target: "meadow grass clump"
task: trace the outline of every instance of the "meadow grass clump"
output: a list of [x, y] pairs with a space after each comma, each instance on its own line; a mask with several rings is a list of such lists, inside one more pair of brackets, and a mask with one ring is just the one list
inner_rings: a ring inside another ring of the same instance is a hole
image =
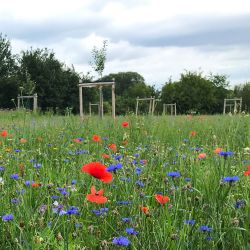
[[250, 221], [249, 217], [250, 207], [250, 171], [249, 145], [250, 139], [250, 116], [218, 116], [142, 117], [119, 117], [114, 121], [107, 117], [102, 120], [96, 117], [86, 118], [82, 123], [78, 117], [42, 116], [21, 112], [6, 112], [0, 114], [0, 249], [116, 249], [120, 247], [133, 249], [250, 249]]

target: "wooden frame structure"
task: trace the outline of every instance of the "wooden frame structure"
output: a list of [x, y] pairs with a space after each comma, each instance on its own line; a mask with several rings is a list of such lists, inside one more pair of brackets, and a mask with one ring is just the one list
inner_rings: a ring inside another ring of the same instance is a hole
[[170, 107], [170, 115], [173, 116], [173, 115], [176, 116], [176, 103], [171, 103], [173, 104], [163, 104], [163, 115], [166, 115], [167, 111], [167, 108]]
[[[242, 98], [233, 98], [231, 99], [224, 99], [223, 115], [224, 114], [226, 114], [226, 107], [229, 107], [230, 111], [228, 112], [236, 114], [237, 112], [240, 113], [242, 108]], [[232, 106], [233, 108], [233, 113], [232, 110]]]
[[17, 106], [19, 110], [20, 108], [20, 100], [24, 101], [22, 100], [25, 99], [33, 99], [33, 111], [36, 112], [37, 110], [38, 105], [37, 104], [38, 96], [36, 92], [35, 94], [30, 96], [26, 96], [18, 95], [17, 100], [17, 104], [18, 104]]
[[139, 101], [149, 101], [149, 109], [148, 114], [149, 114], [153, 115], [155, 108], [155, 97], [152, 97], [152, 96], [148, 98], [141, 98], [137, 97], [136, 100], [136, 117], [138, 114]]
[[83, 92], [82, 88], [91, 88], [95, 87], [99, 88], [99, 115], [102, 119], [103, 117], [103, 95], [102, 88], [106, 86], [111, 86], [112, 90], [112, 118], [115, 119], [115, 82], [113, 79], [113, 82], [105, 82], [87, 83], [83, 83], [79, 82], [78, 87], [79, 85], [79, 103], [80, 113], [80, 117], [83, 118]]
[[92, 104], [94, 103], [89, 102], [89, 114], [91, 117], [92, 113], [92, 106], [97, 106], [98, 110], [98, 114], [100, 114], [100, 107], [99, 103]]

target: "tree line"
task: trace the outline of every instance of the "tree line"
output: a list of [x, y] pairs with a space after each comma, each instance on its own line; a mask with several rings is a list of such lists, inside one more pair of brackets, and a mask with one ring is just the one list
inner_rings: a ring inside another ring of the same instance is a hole
[[[79, 81], [83, 82], [93, 82], [94, 78], [88, 73], [84, 75], [77, 72], [73, 66], [69, 67], [57, 59], [55, 53], [46, 48], [40, 49], [30, 49], [22, 52], [18, 55], [14, 55], [11, 50], [11, 44], [7, 37], [0, 34], [0, 108], [5, 109], [12, 109], [16, 108], [16, 100], [18, 95], [27, 95], [38, 94], [38, 105], [42, 112], [48, 110], [61, 113], [70, 110], [74, 113], [79, 113], [79, 94], [78, 85]], [[115, 79], [116, 86], [115, 90], [116, 96], [116, 114], [124, 114], [135, 111], [136, 99], [138, 97], [143, 98], [153, 96], [158, 100], [155, 112], [161, 114], [163, 103], [176, 103], [178, 114], [184, 114], [194, 111], [204, 114], [211, 114], [222, 113], [224, 98], [242, 97], [243, 101], [243, 110], [250, 112], [250, 82], [243, 84], [236, 85], [233, 90], [229, 90], [229, 82], [225, 75], [216, 75], [212, 74], [205, 76], [200, 72], [194, 72], [186, 71], [182, 73], [178, 81], [173, 81], [169, 78], [160, 90], [146, 83], [144, 78], [138, 72], [120, 72], [102, 76], [102, 71], [105, 65], [101, 64], [96, 64], [96, 70], [99, 74], [99, 78], [95, 81], [111, 81]], [[92, 89], [84, 88], [84, 110], [88, 110], [88, 103], [98, 103], [99, 98], [97, 89], [91, 88]], [[111, 91], [108, 87], [103, 89], [104, 101], [104, 112], [111, 112]], [[98, 62], [105, 60], [103, 54], [94, 53], [94, 59]], [[146, 113], [148, 108], [148, 103], [142, 103], [139, 108], [141, 113]], [[99, 52], [95, 47], [94, 52]], [[105, 52], [106, 48], [105, 46], [102, 51]], [[25, 105], [31, 106], [30, 102]]]

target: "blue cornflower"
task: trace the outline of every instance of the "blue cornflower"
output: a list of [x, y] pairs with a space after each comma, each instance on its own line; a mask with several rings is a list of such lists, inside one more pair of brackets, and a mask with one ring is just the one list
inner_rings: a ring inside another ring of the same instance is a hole
[[76, 184], [76, 180], [72, 180], [71, 183], [71, 185], [75, 185]]
[[21, 152], [21, 150], [17, 149], [15, 150], [13, 150], [17, 153]]
[[95, 215], [99, 216], [105, 213], [106, 212], [108, 212], [108, 208], [101, 208], [97, 210], [91, 210]]
[[238, 209], [245, 205], [245, 201], [243, 200], [237, 200], [234, 206], [234, 207]]
[[116, 155], [115, 154], [114, 159], [118, 161], [121, 159], [122, 159], [123, 156], [121, 155]]
[[121, 219], [123, 220], [121, 221], [126, 222], [130, 222], [131, 220], [131, 218], [125, 217]]
[[135, 229], [131, 227], [132, 228], [126, 228], [125, 230], [127, 234], [136, 235], [138, 234], [137, 230], [136, 232]]
[[234, 153], [231, 151], [226, 151], [228, 152], [222, 151], [218, 153], [220, 154], [219, 155], [224, 157], [225, 159], [229, 156], [233, 155]]
[[11, 177], [13, 180], [18, 180], [19, 179], [19, 175], [17, 174], [11, 174], [10, 178]]
[[129, 205], [133, 203], [130, 201], [117, 201], [115, 202], [119, 205]]
[[144, 187], [144, 184], [141, 180], [137, 180], [135, 183], [136, 185], [140, 187]]
[[133, 155], [135, 156], [134, 157], [138, 158], [138, 157], [141, 155], [137, 153]]
[[230, 183], [235, 182], [239, 180], [239, 177], [237, 176], [231, 176], [233, 177], [229, 176], [227, 176], [223, 178], [223, 182], [229, 182]]
[[42, 164], [40, 163], [36, 163], [32, 166], [37, 169], [38, 169], [42, 167]]
[[191, 180], [192, 179], [188, 177], [184, 179], [186, 180], [184, 181], [190, 182]]
[[14, 216], [11, 214], [7, 214], [3, 216], [2, 215], [2, 220], [5, 221], [10, 221], [14, 219]]
[[30, 186], [35, 183], [34, 182], [34, 181], [27, 180], [26, 182], [25, 180], [25, 184], [26, 186]]
[[120, 177], [121, 182], [122, 181], [128, 182], [132, 179], [129, 177]]
[[2, 166], [0, 166], [0, 171], [4, 171], [6, 169]]
[[12, 198], [14, 199], [11, 199], [11, 203], [16, 205], [17, 204], [21, 201], [16, 198]]
[[33, 163], [37, 161], [35, 159], [31, 159], [30, 162], [31, 163]]
[[45, 213], [47, 209], [47, 205], [46, 204], [42, 204], [39, 208], [38, 211], [39, 213], [44, 214]]
[[143, 168], [137, 167], [135, 169], [135, 173], [138, 175], [141, 173], [142, 169]]
[[119, 236], [121, 237], [115, 237], [113, 240], [113, 242], [115, 245], [128, 246], [130, 243], [129, 239], [123, 236]]
[[108, 172], [112, 172], [117, 170], [121, 168], [122, 168], [123, 164], [119, 162], [117, 164], [113, 164], [108, 167], [107, 170]]
[[53, 195], [52, 197], [51, 195], [51, 199], [58, 199], [58, 196], [57, 195]]
[[205, 231], [210, 232], [213, 230], [213, 229], [208, 226], [204, 225], [203, 225], [199, 227], [199, 230], [205, 232]]
[[131, 164], [137, 164], [137, 159], [136, 161], [135, 159], [131, 161]]
[[67, 214], [68, 213], [64, 210], [63, 209], [64, 206], [61, 204], [56, 205], [53, 209], [52, 207], [53, 214], [54, 213], [61, 215]]
[[81, 214], [79, 212], [79, 208], [74, 206], [71, 206], [66, 212], [67, 212], [67, 214], [71, 215], [74, 214], [78, 214], [76, 215]]
[[166, 176], [173, 177], [180, 177], [181, 176], [180, 172], [170, 172], [166, 174], [168, 175]]
[[194, 225], [196, 221], [194, 220], [185, 220], [184, 223], [188, 225]]

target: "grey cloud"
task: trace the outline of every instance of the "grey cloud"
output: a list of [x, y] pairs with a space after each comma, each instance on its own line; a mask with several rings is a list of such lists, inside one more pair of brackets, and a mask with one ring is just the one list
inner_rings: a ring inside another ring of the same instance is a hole
[[94, 32], [98, 33], [100, 29], [104, 29], [108, 22], [108, 18], [100, 18], [98, 17], [92, 18], [87, 17], [76, 18], [61, 20], [55, 20], [57, 19], [42, 21], [44, 22], [33, 22], [35, 23], [17, 21], [3, 20], [1, 21], [2, 25], [1, 31], [9, 37], [13, 39], [18, 39], [23, 40], [27, 42], [44, 42], [42, 41], [51, 42], [60, 41], [60, 39], [64, 39], [67, 37], [74, 38], [78, 38], [85, 37]]
[[[150, 47], [154, 47], [177, 46], [181, 47], [194, 46], [224, 45], [241, 44], [250, 44], [250, 14], [245, 16], [239, 16], [223, 18], [201, 17], [182, 17], [178, 20], [181, 20], [180, 25], [175, 27], [177, 29], [171, 27], [171, 23], [167, 22], [161, 22], [152, 24], [145, 24], [131, 27], [126, 30], [114, 30], [114, 27], [110, 30], [111, 36], [115, 41], [120, 40], [126, 40], [135, 45]], [[175, 24], [173, 21], [173, 27]]]

